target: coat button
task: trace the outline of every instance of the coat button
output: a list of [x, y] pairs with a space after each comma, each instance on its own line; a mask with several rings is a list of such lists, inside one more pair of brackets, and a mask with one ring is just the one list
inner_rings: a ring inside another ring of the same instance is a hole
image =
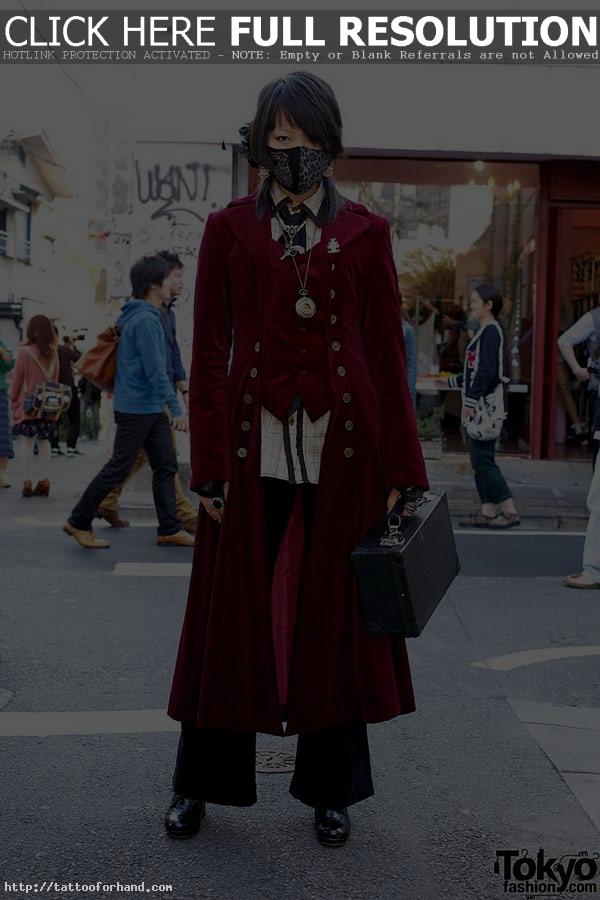
[[247, 449], [245, 448], [238, 448], [237, 453], [238, 457], [243, 458], [247, 456]]
[[247, 405], [248, 404], [252, 403], [252, 396], [248, 394], [245, 394], [244, 397], [244, 401]]
[[258, 372], [257, 368], [253, 367], [250, 371], [250, 377], [254, 378], [257, 377], [258, 373]]
[[353, 450], [352, 448], [346, 447], [344, 450], [344, 455], [348, 458], [349, 458], [353, 456]]
[[337, 321], [337, 317], [335, 314], [331, 314], [330, 317], [330, 322], [331, 324], [335, 324]]
[[331, 289], [330, 292], [330, 297], [332, 300], [335, 296], [335, 292], [336, 293], [334, 289]]
[[352, 420], [346, 420], [345, 423], [345, 427], [347, 431], [351, 431], [353, 429], [354, 425], [354, 424]]
[[341, 345], [339, 341], [336, 340], [332, 342], [332, 349], [337, 352], [341, 349]]
[[339, 366], [337, 370], [337, 371], [340, 376], [344, 376], [346, 374], [346, 370], [344, 366]]
[[260, 343], [261, 342], [257, 341], [254, 346], [254, 350], [257, 352], [259, 352], [261, 347]]
[[348, 403], [350, 402], [352, 398], [350, 393], [347, 392], [343, 394], [342, 399], [344, 403]]
[[241, 429], [244, 431], [249, 431], [251, 427], [251, 423], [247, 420], [243, 420], [241, 424]]
[[334, 271], [335, 269], [335, 263], [332, 262], [331, 265], [331, 271]]

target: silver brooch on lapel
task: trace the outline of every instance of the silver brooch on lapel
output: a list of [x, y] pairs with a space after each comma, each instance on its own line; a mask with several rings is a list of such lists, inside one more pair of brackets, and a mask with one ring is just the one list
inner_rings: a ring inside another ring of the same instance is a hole
[[340, 248], [338, 240], [334, 237], [329, 239], [327, 246], [327, 252], [331, 254], [340, 252]]

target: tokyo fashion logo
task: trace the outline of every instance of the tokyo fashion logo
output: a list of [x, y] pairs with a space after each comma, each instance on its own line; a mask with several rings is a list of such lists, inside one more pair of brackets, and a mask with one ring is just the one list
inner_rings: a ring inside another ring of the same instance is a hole
[[595, 880], [600, 872], [600, 853], [590, 854], [581, 850], [575, 854], [565, 854], [559, 857], [546, 856], [543, 848], [539, 848], [535, 857], [530, 856], [528, 849], [516, 850], [497, 850], [494, 872], [502, 877], [505, 894], [525, 894], [531, 897], [559, 894], [597, 894], [598, 885]]

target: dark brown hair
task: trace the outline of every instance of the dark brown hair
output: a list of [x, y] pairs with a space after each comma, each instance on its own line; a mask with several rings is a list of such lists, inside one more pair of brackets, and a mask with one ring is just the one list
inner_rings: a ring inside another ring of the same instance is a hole
[[[320, 145], [333, 160], [343, 154], [341, 114], [334, 92], [327, 82], [308, 71], [295, 71], [278, 78], [263, 87], [259, 94], [255, 117], [250, 125], [249, 148], [252, 161], [259, 165], [265, 165], [268, 160], [268, 134], [275, 128], [279, 117], [284, 117], [294, 126], [302, 130], [312, 142]], [[323, 176], [325, 196], [317, 221], [319, 225], [332, 221], [345, 204], [345, 200], [337, 190], [331, 178]], [[268, 204], [269, 193], [273, 176], [263, 182], [256, 199], [256, 208], [259, 219], [263, 216]]]
[[498, 288], [494, 285], [490, 283], [485, 283], [476, 287], [475, 289], [484, 303], [488, 302], [492, 304], [490, 311], [496, 320], [502, 310], [503, 302], [502, 296]]
[[43, 357], [49, 358], [54, 348], [57, 332], [49, 318], [40, 314], [32, 317], [27, 326], [26, 334], [27, 338], [27, 345], [36, 345]]

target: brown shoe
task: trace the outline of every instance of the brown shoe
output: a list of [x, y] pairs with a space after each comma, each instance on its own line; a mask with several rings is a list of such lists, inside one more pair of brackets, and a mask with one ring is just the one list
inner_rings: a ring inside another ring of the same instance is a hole
[[181, 522], [185, 531], [192, 535], [195, 535], [197, 526], [198, 519], [199, 518], [195, 517]]
[[564, 585], [571, 588], [589, 590], [600, 589], [600, 583], [592, 582], [585, 577], [584, 573], [579, 573], [581, 574], [565, 576]]
[[30, 480], [23, 481], [22, 496], [29, 498], [33, 496], [32, 483]]
[[49, 496], [50, 483], [48, 479], [44, 479], [39, 481], [38, 481], [33, 491], [33, 496], [41, 496], [45, 497]]
[[121, 517], [118, 511], [107, 507], [99, 506], [96, 515], [97, 518], [101, 518], [107, 521], [113, 528], [124, 528], [129, 526], [130, 524], [129, 520]]
[[194, 547], [195, 543], [194, 538], [185, 531], [181, 530], [171, 535], [158, 535], [156, 542], [158, 546], [175, 546]]
[[500, 512], [490, 523], [490, 528], [495, 529], [505, 529], [519, 526], [521, 522], [519, 515], [505, 512]]
[[73, 526], [67, 521], [63, 527], [64, 532], [75, 539], [82, 547], [89, 549], [102, 549], [110, 547], [110, 542], [104, 539], [97, 539], [94, 534], [93, 530], [84, 530], [78, 529]]

